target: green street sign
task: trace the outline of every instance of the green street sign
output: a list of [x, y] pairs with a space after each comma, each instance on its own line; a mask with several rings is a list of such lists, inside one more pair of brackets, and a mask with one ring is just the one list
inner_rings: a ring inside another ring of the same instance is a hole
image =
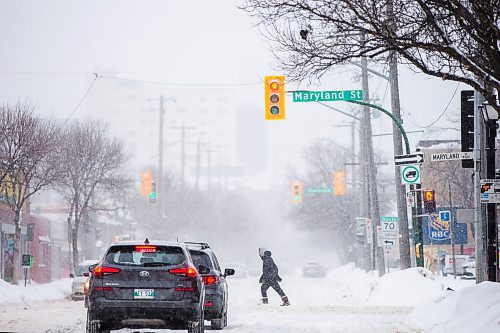
[[333, 191], [333, 189], [331, 188], [308, 188], [307, 191], [307, 193], [313, 193], [311, 194], [322, 193], [332, 193]]
[[340, 101], [359, 100], [363, 100], [363, 95], [362, 90], [345, 90], [341, 91], [293, 91], [293, 102], [309, 102], [332, 101]]
[[398, 222], [398, 217], [390, 216], [381, 216], [380, 219], [381, 222]]

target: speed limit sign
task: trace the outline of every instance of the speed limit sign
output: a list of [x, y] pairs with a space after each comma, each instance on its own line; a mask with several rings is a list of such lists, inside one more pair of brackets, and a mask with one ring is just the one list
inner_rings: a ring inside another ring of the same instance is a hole
[[413, 193], [412, 192], [408, 192], [406, 195], [406, 200], [407, 206], [412, 207], [416, 206], [415, 205], [415, 198]]

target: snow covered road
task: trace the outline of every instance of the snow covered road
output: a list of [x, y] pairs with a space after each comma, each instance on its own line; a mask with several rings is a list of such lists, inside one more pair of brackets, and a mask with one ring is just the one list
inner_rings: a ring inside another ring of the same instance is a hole
[[[349, 275], [350, 283], [343, 281], [347, 277], [340, 274], [321, 279], [309, 279], [298, 276], [285, 277], [282, 286], [289, 296], [292, 304], [290, 307], [281, 307], [279, 297], [270, 290], [270, 305], [259, 305], [259, 289], [258, 278], [252, 277], [244, 279], [230, 279], [229, 284], [230, 292], [229, 323], [226, 331], [244, 333], [297, 333], [320, 332], [337, 333], [376, 332], [385, 333], [422, 332], [410, 319], [411, 306], [383, 306], [367, 302], [367, 297], [370, 293], [369, 281], [352, 284], [353, 275]], [[81, 301], [77, 302], [68, 300], [51, 300], [53, 301], [35, 302], [27, 301], [23, 303], [0, 304], [0, 331], [20, 332], [85, 333], [86, 310]], [[156, 332], [160, 330], [141, 330], [141, 332]], [[138, 330], [121, 330], [120, 332], [133, 332]], [[371, 278], [364, 275], [359, 275], [365, 280]], [[166, 330], [160, 332], [172, 332]]]

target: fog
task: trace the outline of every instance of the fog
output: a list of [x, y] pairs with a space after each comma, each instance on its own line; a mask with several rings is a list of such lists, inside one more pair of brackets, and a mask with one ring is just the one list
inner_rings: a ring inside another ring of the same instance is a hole
[[[222, 262], [242, 262], [252, 269], [260, 265], [257, 248], [268, 248], [282, 270], [297, 270], [306, 262], [317, 261], [333, 268], [347, 260], [346, 254], [339, 260], [339, 251], [346, 249], [338, 230], [344, 222], [346, 232], [352, 227], [357, 213], [352, 205], [357, 193], [349, 192], [342, 202], [331, 194], [313, 195], [304, 194], [304, 203], [324, 199], [324, 206], [330, 207], [328, 218], [313, 210], [300, 215], [291, 200], [291, 181], [314, 178], [306, 152], [317, 142], [330, 142], [329, 147], [351, 151], [350, 118], [316, 103], [295, 103], [287, 96], [285, 121], [264, 121], [263, 76], [277, 74], [269, 48], [251, 18], [236, 8], [236, 1], [122, 1], [27, 1], [17, 2], [1, 1], [0, 24], [2, 62], [0, 66], [0, 99], [4, 104], [27, 100], [37, 105], [37, 114], [65, 121], [80, 119], [100, 119], [109, 123], [110, 135], [121, 138], [130, 157], [127, 170], [133, 182], [126, 199], [122, 234], [132, 234], [137, 240], [142, 238], [208, 242], [217, 250]], [[454, 97], [456, 83], [441, 82], [413, 72], [401, 65], [400, 78], [404, 123], [407, 131], [418, 130], [422, 132], [410, 135], [412, 149], [421, 138], [458, 137], [458, 132], [425, 132], [425, 126], [447, 107], [452, 115], [458, 108], [458, 95]], [[360, 89], [359, 71], [355, 66], [336, 66], [318, 82], [287, 83], [287, 89], [336, 90]], [[394, 193], [392, 135], [373, 138], [377, 160], [388, 164], [380, 167], [378, 177], [382, 180], [381, 203], [387, 213], [394, 212], [394, 203], [383, 195]], [[152, 170], [155, 180], [164, 179], [158, 186], [158, 205], [147, 205], [147, 197], [139, 195], [140, 171]], [[387, 82], [375, 76], [370, 76], [372, 100], [388, 108], [390, 103]], [[392, 131], [390, 119], [373, 112], [373, 134], [382, 134]], [[340, 101], [335, 107], [354, 114], [360, 111]], [[161, 97], [164, 101], [163, 137], [160, 136]], [[163, 142], [162, 177], [159, 170], [159, 141]], [[341, 167], [351, 160], [346, 156], [339, 164], [324, 164], [327, 168]], [[307, 183], [308, 187], [329, 187], [329, 183]], [[387, 70], [385, 64], [371, 64], [377, 71]], [[445, 128], [451, 118], [443, 117], [438, 124]], [[42, 205], [46, 199], [42, 195], [36, 200]], [[347, 171], [347, 184], [354, 176]]]

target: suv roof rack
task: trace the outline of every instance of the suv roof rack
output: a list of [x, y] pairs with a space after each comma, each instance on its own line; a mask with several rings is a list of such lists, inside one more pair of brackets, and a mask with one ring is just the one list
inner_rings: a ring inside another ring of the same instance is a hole
[[199, 242], [195, 242], [183, 241], [185, 242], [181, 242], [188, 245], [196, 245], [201, 246], [202, 249], [210, 248], [211, 247], [207, 244], [209, 243]]

